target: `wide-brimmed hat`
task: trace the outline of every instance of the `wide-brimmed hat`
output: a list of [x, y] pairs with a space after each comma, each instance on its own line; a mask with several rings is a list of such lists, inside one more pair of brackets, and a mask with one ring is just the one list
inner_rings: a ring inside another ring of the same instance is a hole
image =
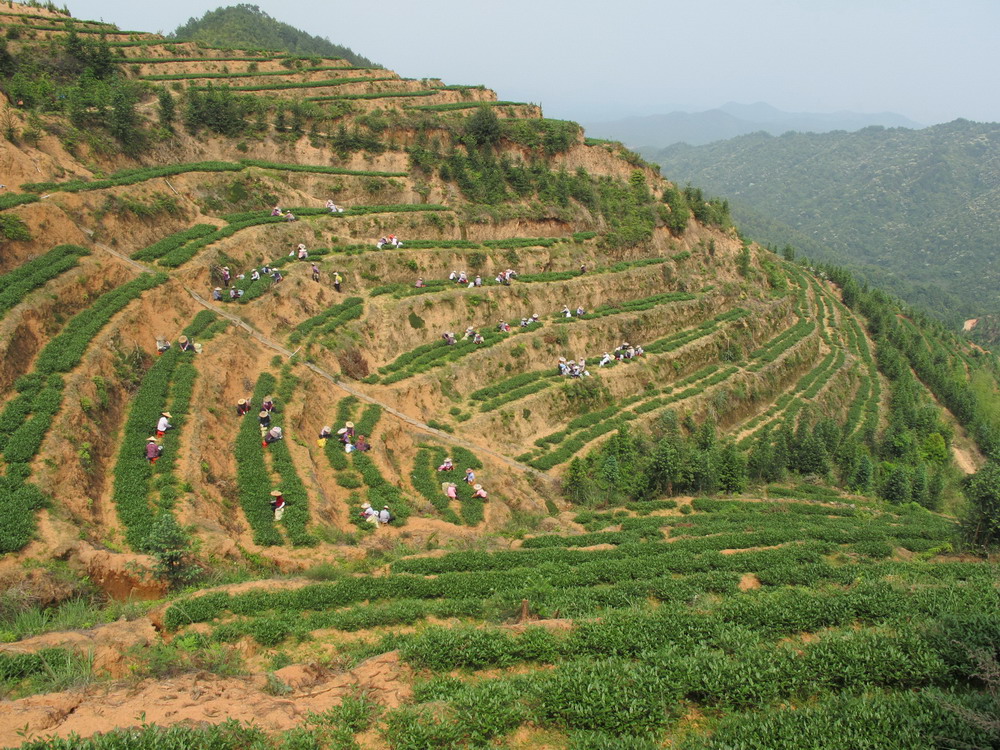
[[183, 343], [187, 341], [188, 340], [187, 337], [182, 335], [182, 336], [179, 337], [179, 342]]
[[161, 412], [161, 416], [167, 417], [168, 418], [172, 418], [172, 416], [169, 412], [165, 411], [163, 412]]
[[482, 485], [480, 484], [474, 484], [473, 487], [476, 490], [480, 490], [482, 489]]
[[215, 286], [214, 291], [221, 291], [222, 289], [220, 287], [216, 287]]
[[559, 362], [566, 362], [566, 358], [564, 357], [559, 357]]
[[389, 508], [389, 506], [384, 504], [383, 509], [388, 510]]
[[279, 490], [272, 490], [270, 494], [271, 496], [278, 497], [282, 495], [282, 492]]
[[244, 405], [247, 403], [246, 399], [239, 399], [238, 401], [238, 405]]
[[322, 429], [324, 431], [331, 431], [331, 426], [327, 425], [324, 425]]
[[146, 442], [157, 442], [157, 438], [152, 436], [148, 438]]
[[365, 509], [366, 509], [371, 507], [370, 503], [366, 502], [364, 503], [363, 503], [361, 507]]
[[349, 421], [347, 422], [345, 422], [345, 427], [348, 428], [352, 428], [354, 427], [354, 423]]
[[448, 486], [451, 487], [457, 487], [457, 484], [453, 483], [448, 483]]
[[262, 410], [259, 414], [260, 417], [264, 417], [269, 416], [269, 412], [265, 411], [267, 410]]
[[346, 434], [347, 430], [347, 428], [340, 428], [339, 430], [338, 428], [337, 434], [340, 435]]
[[270, 395], [266, 396], [265, 396], [263, 400], [265, 402], [272, 401], [273, 399], [274, 398]]

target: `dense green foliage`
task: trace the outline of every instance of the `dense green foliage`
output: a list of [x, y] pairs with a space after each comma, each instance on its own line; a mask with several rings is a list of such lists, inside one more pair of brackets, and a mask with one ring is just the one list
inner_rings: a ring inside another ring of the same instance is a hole
[[[879, 738], [879, 747], [922, 747], [921, 738], [942, 733], [980, 743], [990, 736], [950, 709], [930, 703], [945, 693], [950, 702], [983, 711], [990, 704], [975, 688], [976, 663], [969, 650], [991, 646], [1000, 634], [994, 564], [878, 561], [878, 555], [837, 556], [832, 553], [887, 544], [930, 551], [948, 540], [955, 526], [913, 505], [889, 513], [844, 504], [786, 501], [763, 503], [699, 499], [684, 518], [617, 513], [603, 523], [621, 525], [621, 531], [532, 537], [530, 547], [495, 552], [465, 551], [403, 559], [385, 576], [341, 579], [290, 590], [213, 593], [180, 601], [166, 610], [165, 623], [172, 631], [193, 622], [214, 622], [213, 639], [228, 643], [248, 634], [267, 648], [330, 627], [347, 631], [413, 623], [427, 617], [512, 617], [527, 598], [533, 614], [576, 618], [570, 629], [425, 626], [408, 635], [391, 634], [365, 654], [395, 649], [426, 677], [415, 684], [414, 703], [386, 714], [385, 734], [394, 748], [453, 746], [496, 741], [526, 723], [558, 731], [658, 738], [683, 726], [680, 718], [694, 706], [715, 716], [708, 726], [684, 729], [685, 747], [726, 747], [727, 738], [776, 736], [781, 746], [840, 747], [840, 726], [863, 747], [867, 738]], [[891, 744], [882, 728], [835, 715], [837, 706], [863, 717], [890, 706], [900, 711], [900, 744]], [[761, 591], [739, 591], [738, 581], [749, 573], [762, 584]], [[586, 551], [575, 547], [606, 540], [618, 547]], [[790, 706], [801, 707], [802, 720], [785, 713]], [[676, 539], [661, 544], [661, 533]]]
[[895, 291], [906, 300], [932, 310], [953, 325], [964, 319], [999, 312], [993, 293], [998, 281], [991, 262], [997, 251], [994, 190], [997, 160], [998, 124], [958, 121], [917, 130], [870, 127], [857, 132], [787, 133], [777, 138], [762, 132], [697, 147], [678, 145], [647, 156], [659, 162], [673, 179], [691, 182], [732, 198], [734, 218], [744, 234], [779, 247], [790, 243], [813, 257], [848, 265], [867, 279]]
[[209, 11], [200, 18], [192, 18], [177, 28], [171, 35], [175, 39], [195, 41], [222, 48], [279, 50], [307, 57], [341, 58], [349, 61], [352, 65], [364, 67], [375, 67], [371, 61], [346, 47], [332, 43], [328, 39], [312, 35], [276, 20], [253, 4], [239, 4]]

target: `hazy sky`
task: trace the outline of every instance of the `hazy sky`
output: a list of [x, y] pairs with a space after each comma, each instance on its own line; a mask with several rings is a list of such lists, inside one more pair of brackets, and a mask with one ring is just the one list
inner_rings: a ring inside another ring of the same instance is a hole
[[[422, 0], [343, 1], [339, 0], [256, 1], [272, 17], [344, 45], [408, 78], [440, 77], [447, 83], [486, 84], [502, 99], [542, 103], [546, 116], [591, 121], [625, 116], [710, 109], [730, 101], [745, 103], [763, 101], [786, 111], [827, 112], [842, 110], [898, 113], [928, 125], [960, 118], [1000, 122], [1000, 0], [602, 0]], [[190, 18], [225, 4], [200, 0], [66, 0], [75, 17], [111, 21], [124, 29], [169, 32]]]

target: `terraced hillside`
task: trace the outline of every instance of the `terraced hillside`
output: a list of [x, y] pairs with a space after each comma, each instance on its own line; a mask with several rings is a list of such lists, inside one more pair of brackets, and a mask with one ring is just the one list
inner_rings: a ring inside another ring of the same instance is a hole
[[[945, 730], [972, 744], [986, 736], [943, 706], [945, 698], [979, 712], [973, 650], [997, 634], [995, 566], [953, 557], [961, 477], [980, 466], [1000, 435], [987, 404], [998, 383], [993, 356], [933, 329], [836, 269], [803, 268], [739, 238], [722, 203], [676, 187], [618, 144], [586, 139], [577, 124], [545, 119], [537, 105], [500, 101], [491, 90], [264, 51], [210, 49], [13, 4], [0, 8], [6, 39], [0, 215], [0, 554], [0, 689], [14, 718], [0, 733], [6, 745], [47, 733], [88, 735], [118, 726], [250, 719], [304, 747], [605, 747], [623, 733], [637, 746], [743, 747], [743, 736], [771, 731], [774, 747], [806, 745], [843, 711], [907, 712], [916, 724], [878, 730], [900, 742]], [[231, 726], [173, 740], [185, 746], [251, 747], [256, 732]], [[390, 525], [361, 519], [362, 504], [392, 509]], [[336, 431], [350, 423], [360, 450], [346, 452]], [[288, 504], [279, 514], [269, 504], [275, 490]], [[110, 623], [69, 637], [63, 629]]]

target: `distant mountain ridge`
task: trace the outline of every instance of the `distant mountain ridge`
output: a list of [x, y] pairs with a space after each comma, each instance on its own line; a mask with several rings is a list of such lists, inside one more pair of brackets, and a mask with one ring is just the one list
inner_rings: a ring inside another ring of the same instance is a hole
[[200, 18], [191, 18], [187, 23], [180, 26], [169, 36], [178, 40], [202, 42], [214, 47], [243, 49], [252, 48], [284, 51], [297, 55], [347, 59], [352, 65], [359, 67], [378, 67], [371, 60], [354, 52], [350, 48], [333, 43], [327, 38], [311, 35], [288, 24], [277, 21], [261, 10], [258, 6], [250, 4], [239, 4], [208, 11]]
[[730, 102], [718, 108], [694, 113], [676, 111], [668, 114], [626, 118], [614, 121], [584, 124], [589, 135], [620, 141], [633, 148], [664, 148], [676, 143], [702, 145], [761, 131], [774, 135], [780, 135], [789, 131], [822, 133], [839, 130], [854, 131], [870, 126], [918, 128], [923, 126], [899, 114], [888, 112], [867, 114], [845, 111], [829, 113], [797, 113], [785, 112], [765, 103], [745, 104]]
[[885, 284], [912, 303], [931, 308], [950, 323], [1000, 312], [1000, 161], [1000, 124], [956, 121], [919, 130], [870, 127], [854, 133], [803, 134], [789, 133], [776, 138], [763, 132], [697, 147], [680, 144], [664, 149], [643, 149], [642, 156], [661, 165], [665, 176], [680, 183], [690, 182], [729, 200], [735, 220], [745, 234], [761, 242], [794, 245], [812, 257], [836, 261], [864, 271], [869, 279]]

